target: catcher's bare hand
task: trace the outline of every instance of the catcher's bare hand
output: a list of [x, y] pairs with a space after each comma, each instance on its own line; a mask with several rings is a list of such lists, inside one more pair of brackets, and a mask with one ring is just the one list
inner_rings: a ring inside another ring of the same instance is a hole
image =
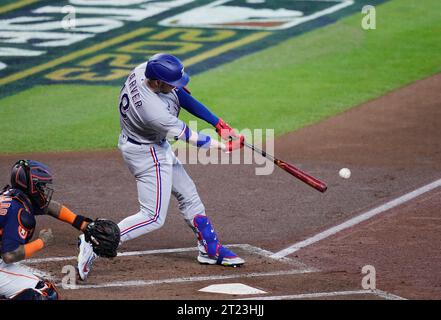
[[42, 229], [39, 234], [39, 238], [43, 241], [45, 246], [47, 246], [53, 243], [54, 239], [54, 237], [51, 229]]

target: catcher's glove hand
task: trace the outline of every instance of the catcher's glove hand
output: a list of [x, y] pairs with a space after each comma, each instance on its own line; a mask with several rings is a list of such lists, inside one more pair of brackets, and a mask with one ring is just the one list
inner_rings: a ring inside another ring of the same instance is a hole
[[94, 251], [98, 256], [110, 258], [117, 256], [117, 249], [119, 245], [120, 239], [120, 230], [117, 224], [110, 220], [106, 219], [99, 218], [94, 221], [89, 223], [86, 228], [84, 232], [85, 238], [86, 241], [91, 243]]

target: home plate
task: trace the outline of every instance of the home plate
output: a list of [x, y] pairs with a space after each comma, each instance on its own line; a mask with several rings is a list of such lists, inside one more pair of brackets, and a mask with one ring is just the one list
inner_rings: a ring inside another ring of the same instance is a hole
[[252, 287], [250, 286], [239, 283], [231, 283], [227, 284], [221, 284], [211, 285], [201, 289], [199, 291], [203, 292], [214, 293], [228, 294], [235, 295], [241, 295], [260, 294], [264, 294], [267, 292]]

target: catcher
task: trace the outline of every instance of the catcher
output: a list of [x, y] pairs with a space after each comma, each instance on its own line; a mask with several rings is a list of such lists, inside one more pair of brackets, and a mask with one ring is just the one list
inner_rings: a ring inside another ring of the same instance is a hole
[[47, 166], [39, 162], [31, 160], [19, 160], [14, 165], [11, 172], [11, 186], [7, 185], [0, 194], [0, 238], [1, 248], [0, 271], [0, 297], [4, 299], [27, 300], [59, 300], [59, 294], [54, 284], [47, 280], [39, 278], [16, 262], [27, 259], [52, 243], [54, 238], [51, 229], [43, 229], [36, 240], [31, 241], [36, 225], [35, 216], [47, 214], [70, 224], [79, 230], [84, 232], [86, 238], [93, 243], [97, 254], [107, 257], [116, 257], [116, 249], [119, 243], [120, 235], [118, 226], [109, 220], [99, 219], [94, 221], [81, 215], [77, 215], [61, 204], [51, 199], [54, 191], [52, 187], [53, 178]]

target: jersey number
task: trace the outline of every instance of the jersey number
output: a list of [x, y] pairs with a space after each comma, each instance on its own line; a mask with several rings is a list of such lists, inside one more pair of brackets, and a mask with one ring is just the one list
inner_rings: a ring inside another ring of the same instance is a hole
[[119, 106], [120, 113], [123, 119], [127, 119], [127, 115], [126, 115], [129, 109], [130, 105], [130, 103], [128, 95], [126, 93], [122, 95]]
[[0, 197], [0, 216], [3, 216], [7, 214], [8, 212], [8, 208], [12, 205], [9, 203], [3, 203], [3, 201], [5, 202], [12, 201], [12, 198], [1, 196]]

